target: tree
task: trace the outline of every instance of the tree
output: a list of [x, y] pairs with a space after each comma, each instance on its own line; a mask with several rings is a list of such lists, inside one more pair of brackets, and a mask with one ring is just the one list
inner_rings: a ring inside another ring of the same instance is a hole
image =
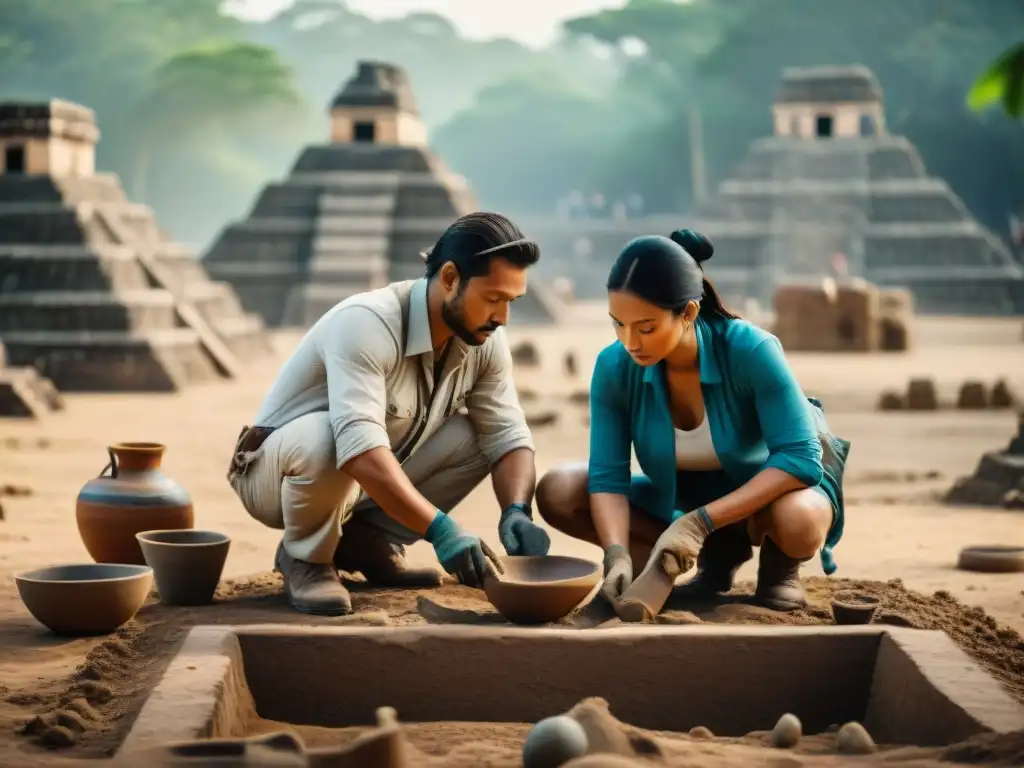
[[977, 78], [968, 95], [968, 104], [973, 110], [980, 111], [1000, 103], [1004, 112], [1010, 117], [1019, 120], [1024, 119], [1024, 42], [1020, 42], [1008, 49]]
[[292, 69], [284, 63], [273, 49], [250, 43], [215, 43], [194, 47], [172, 56], [157, 68], [150, 79], [148, 90], [139, 98], [133, 111], [138, 130], [132, 189], [140, 199], [145, 197], [153, 152], [158, 146], [176, 143], [181, 137], [198, 134], [215, 134], [232, 125], [258, 125], [273, 112], [275, 117], [284, 118], [304, 104], [294, 85]]

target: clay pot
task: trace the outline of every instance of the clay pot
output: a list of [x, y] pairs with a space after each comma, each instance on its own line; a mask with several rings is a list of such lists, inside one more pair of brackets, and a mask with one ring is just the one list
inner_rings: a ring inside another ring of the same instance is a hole
[[879, 600], [869, 595], [853, 592], [839, 592], [834, 597], [831, 603], [833, 615], [838, 625], [869, 624], [879, 604]]
[[601, 579], [601, 569], [597, 563], [577, 558], [553, 555], [549, 556], [522, 556], [501, 558], [505, 573], [498, 577], [486, 578], [484, 587], [488, 600], [509, 621], [520, 624], [543, 624], [559, 620], [567, 615], [586, 598]]
[[77, 636], [105, 634], [112, 632], [132, 618], [145, 602], [152, 584], [152, 569], [143, 565], [101, 564], [90, 563], [53, 566], [15, 574], [15, 579], [22, 601], [35, 619], [58, 634]]
[[159, 471], [165, 446], [155, 443], [120, 443], [107, 448], [110, 461], [98, 477], [85, 484], [77, 497], [76, 514], [80, 535], [90, 555], [99, 563], [123, 563], [144, 565], [145, 561], [135, 535], [139, 532], [158, 529], [190, 529], [194, 523], [193, 506], [190, 496], [183, 488]]
[[202, 605], [211, 603], [219, 581], [230, 545], [230, 539], [227, 535], [211, 531], [173, 529], [148, 531], [135, 534], [146, 562], [153, 570], [158, 593], [162, 602], [168, 605]]

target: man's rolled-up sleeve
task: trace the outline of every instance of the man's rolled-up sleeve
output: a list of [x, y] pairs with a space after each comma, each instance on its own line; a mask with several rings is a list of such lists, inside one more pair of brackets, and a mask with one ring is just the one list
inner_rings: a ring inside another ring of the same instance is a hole
[[477, 433], [480, 448], [492, 465], [508, 453], [519, 448], [534, 450], [534, 443], [514, 385], [512, 355], [503, 331], [499, 331], [492, 338], [489, 352], [478, 377], [467, 397], [466, 406]]
[[383, 319], [367, 307], [354, 306], [341, 309], [329, 320], [332, 326], [323, 335], [322, 352], [326, 370], [330, 419], [335, 439], [337, 464], [339, 468], [352, 459], [374, 448], [390, 446], [386, 425], [386, 377], [397, 363], [399, 354], [398, 341]]

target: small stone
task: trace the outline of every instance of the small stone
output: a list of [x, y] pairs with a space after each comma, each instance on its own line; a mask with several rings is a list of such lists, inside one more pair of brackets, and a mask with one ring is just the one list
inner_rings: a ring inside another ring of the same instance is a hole
[[871, 736], [860, 723], [853, 721], [845, 724], [840, 728], [836, 736], [836, 743], [837, 751], [842, 754], [857, 755], [869, 754], [876, 751], [876, 746]]
[[802, 736], [802, 725], [800, 720], [794, 715], [790, 713], [785, 713], [778, 721], [771, 733], [770, 742], [773, 747], [785, 749], [793, 747], [798, 744]]
[[987, 387], [985, 383], [980, 381], [965, 381], [961, 386], [959, 390], [957, 402], [957, 408], [963, 410], [977, 410], [989, 407], [989, 395]]
[[528, 735], [523, 747], [523, 768], [556, 768], [575, 758], [585, 755], [589, 746], [586, 732], [580, 723], [565, 714], [542, 720], [535, 725]]
[[536, 366], [540, 364], [540, 355], [536, 346], [529, 342], [524, 342], [512, 348], [511, 353], [513, 361], [516, 365], [531, 366]]
[[1001, 409], [1013, 407], [1017, 401], [1017, 397], [1005, 379], [998, 379], [995, 383], [992, 389], [989, 404], [991, 408]]
[[900, 393], [889, 391], [881, 393], [878, 406], [881, 411], [890, 411], [903, 410], [906, 406], [905, 399]]
[[571, 351], [567, 351], [564, 356], [563, 361], [564, 368], [566, 375], [572, 377], [576, 375], [577, 371], [577, 363], [575, 353]]
[[590, 401], [590, 394], [589, 390], [580, 390], [571, 393], [568, 397], [569, 402], [580, 405], [587, 405]]
[[689, 730], [689, 735], [695, 739], [707, 740], [714, 739], [715, 737], [712, 731], [708, 728], [704, 726], [697, 726]]
[[933, 411], [938, 409], [939, 405], [935, 381], [929, 378], [910, 379], [906, 394], [906, 407], [910, 410], [924, 410]]
[[552, 410], [550, 411], [526, 412], [526, 421], [528, 425], [533, 427], [544, 426], [555, 424], [558, 420], [559, 416], [558, 412]]

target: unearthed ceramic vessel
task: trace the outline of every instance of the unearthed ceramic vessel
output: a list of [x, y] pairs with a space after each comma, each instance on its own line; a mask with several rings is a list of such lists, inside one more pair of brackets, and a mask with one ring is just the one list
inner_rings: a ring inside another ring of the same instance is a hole
[[878, 599], [868, 595], [851, 591], [843, 591], [835, 594], [831, 602], [832, 612], [837, 624], [847, 625], [856, 624], [866, 624], [870, 622], [879, 604]]
[[159, 470], [165, 446], [155, 443], [121, 443], [108, 447], [110, 462], [100, 475], [86, 484], [79, 493], [76, 506], [76, 515], [80, 535], [90, 555], [99, 563], [124, 563], [144, 565], [145, 561], [135, 536], [138, 532], [159, 529], [187, 529], [193, 526], [193, 506], [190, 496], [183, 488]]
[[145, 531], [136, 535], [146, 562], [153, 570], [158, 593], [162, 602], [169, 605], [201, 605], [211, 603], [223, 569], [230, 545], [230, 539], [227, 535], [211, 531], [177, 529]]
[[1024, 547], [1001, 545], [988, 545], [986, 546], [972, 546], [962, 549], [959, 555], [957, 567], [962, 570], [990, 573], [1005, 573], [1024, 572]]
[[105, 634], [112, 632], [133, 617], [145, 602], [152, 584], [152, 569], [143, 565], [103, 564], [90, 563], [53, 566], [15, 574], [15, 579], [20, 596], [30, 613], [41, 623], [57, 633], [75, 636]]
[[601, 580], [600, 564], [578, 558], [559, 556], [522, 556], [501, 558], [505, 574], [485, 580], [484, 588], [489, 601], [510, 622], [522, 624], [542, 624], [560, 620], [578, 606]]

